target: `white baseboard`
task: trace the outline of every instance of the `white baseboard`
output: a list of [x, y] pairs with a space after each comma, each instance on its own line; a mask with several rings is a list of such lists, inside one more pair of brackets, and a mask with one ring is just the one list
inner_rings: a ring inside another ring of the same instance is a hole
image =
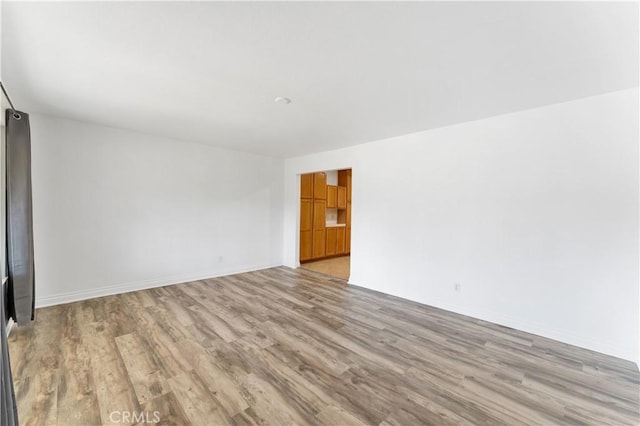
[[[540, 324], [536, 324], [517, 318], [511, 318], [495, 312], [481, 311], [476, 308], [472, 308], [461, 306], [454, 306], [446, 302], [433, 300], [425, 301], [410, 299], [401, 294], [384, 293], [391, 295], [460, 314], [512, 328], [536, 335], [631, 361], [639, 366], [639, 360], [626, 352], [623, 348], [609, 342], [597, 341], [584, 336], [575, 335], [567, 330], [551, 329]], [[164, 286], [248, 272], [280, 266], [282, 264], [267, 264], [250, 266], [222, 272], [202, 273], [193, 275], [150, 280], [121, 284], [93, 289], [59, 294], [36, 299], [36, 307], [45, 307], [111, 295]], [[8, 334], [13, 324], [12, 319], [7, 325]], [[358, 286], [350, 280], [348, 284]], [[375, 289], [359, 286], [371, 290], [379, 291]]]
[[159, 287], [224, 276], [254, 271], [280, 266], [282, 264], [266, 264], [262, 265], [255, 265], [224, 271], [209, 272], [178, 276], [134, 282], [120, 284], [79, 291], [70, 292], [44, 297], [37, 297], [35, 302], [36, 308], [58, 305], [100, 297]]
[[[449, 302], [438, 300], [423, 300], [411, 299], [402, 294], [381, 292], [382, 293], [412, 301], [441, 309], [514, 329], [571, 345], [619, 358], [630, 361], [636, 364], [636, 367], [640, 367], [640, 360], [637, 354], [631, 354], [628, 349], [619, 346], [614, 343], [598, 340], [584, 336], [578, 335], [568, 330], [563, 330], [559, 328], [555, 328], [551, 329], [543, 324], [536, 323], [518, 318], [509, 317], [497, 312], [475, 308], [459, 304], [454, 305]], [[370, 288], [356, 284], [349, 280], [348, 284], [376, 291], [380, 291], [373, 288]]]

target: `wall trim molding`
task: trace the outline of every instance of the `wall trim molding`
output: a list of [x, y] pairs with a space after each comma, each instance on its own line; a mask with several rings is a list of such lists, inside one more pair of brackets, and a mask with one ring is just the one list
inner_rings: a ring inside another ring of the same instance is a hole
[[[587, 337], [577, 335], [566, 330], [556, 329], [550, 329], [544, 325], [510, 317], [491, 311], [472, 309], [467, 306], [459, 305], [455, 306], [440, 300], [433, 300], [425, 301], [408, 298], [402, 294], [382, 292], [376, 289], [356, 284], [349, 279], [349, 285], [397, 297], [440, 309], [507, 327], [574, 346], [631, 361], [639, 367], [639, 362], [624, 355], [625, 349], [609, 342], [596, 341]], [[147, 289], [179, 284], [200, 280], [261, 270], [281, 266], [292, 266], [279, 264], [266, 264], [244, 267], [222, 272], [204, 273], [174, 277], [167, 279], [154, 279], [102, 287], [90, 290], [71, 292], [36, 299], [36, 307], [38, 308], [63, 304], [95, 298]], [[13, 321], [11, 318], [7, 325], [7, 336], [13, 326]]]
[[224, 271], [207, 272], [201, 273], [177, 276], [167, 278], [153, 279], [106, 286], [85, 290], [63, 293], [39, 298], [36, 291], [36, 308], [65, 304], [78, 301], [131, 292], [141, 290], [179, 284], [206, 279], [255, 271], [281, 266], [281, 264], [260, 264], [258, 265], [251, 265]]

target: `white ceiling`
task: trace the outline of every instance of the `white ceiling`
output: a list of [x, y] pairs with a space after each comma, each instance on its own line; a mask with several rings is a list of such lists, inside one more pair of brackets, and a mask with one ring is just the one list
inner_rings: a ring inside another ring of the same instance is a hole
[[[85, 2], [4, 2], [2, 8], [2, 76], [17, 108], [239, 150], [283, 157], [316, 152], [627, 88], [638, 86], [638, 3], [545, 3], [537, 2], [321, 3]], [[287, 96], [294, 101], [288, 105], [273, 103], [276, 96]]]

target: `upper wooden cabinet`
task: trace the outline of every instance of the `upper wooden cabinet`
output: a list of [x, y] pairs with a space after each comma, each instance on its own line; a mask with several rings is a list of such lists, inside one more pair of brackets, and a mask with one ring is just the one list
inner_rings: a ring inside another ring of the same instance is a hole
[[346, 209], [347, 207], [347, 192], [346, 187], [341, 186], [337, 186], [337, 208], [340, 209]]
[[347, 192], [346, 187], [330, 185], [327, 185], [327, 208], [331, 208], [346, 209], [347, 205]]
[[313, 174], [302, 174], [301, 177], [301, 198], [313, 198]]
[[352, 191], [351, 187], [352, 177], [352, 171], [350, 168], [345, 170], [338, 170], [338, 185], [346, 188], [346, 194], [348, 203], [351, 201], [351, 195]]
[[314, 174], [313, 192], [314, 192], [313, 198], [318, 199], [326, 199], [327, 195], [326, 180], [326, 174], [323, 172], [319, 172]]
[[337, 208], [338, 192], [338, 187], [333, 185], [327, 185], [327, 208]]

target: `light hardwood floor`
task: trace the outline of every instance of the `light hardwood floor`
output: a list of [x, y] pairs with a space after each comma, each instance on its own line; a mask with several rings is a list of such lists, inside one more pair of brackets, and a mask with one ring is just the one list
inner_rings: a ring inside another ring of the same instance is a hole
[[342, 256], [328, 259], [311, 262], [307, 262], [301, 265], [302, 268], [318, 272], [347, 280], [350, 275], [350, 256]]
[[181, 425], [264, 424], [275, 425], [298, 424], [348, 425], [543, 424], [638, 424], [639, 373], [632, 363], [467, 317], [359, 288], [314, 272], [283, 267], [83, 301], [38, 310], [35, 326], [14, 328], [9, 339], [21, 425], [67, 425], [122, 424], [124, 412], [146, 415], [138, 424], [174, 424]]

